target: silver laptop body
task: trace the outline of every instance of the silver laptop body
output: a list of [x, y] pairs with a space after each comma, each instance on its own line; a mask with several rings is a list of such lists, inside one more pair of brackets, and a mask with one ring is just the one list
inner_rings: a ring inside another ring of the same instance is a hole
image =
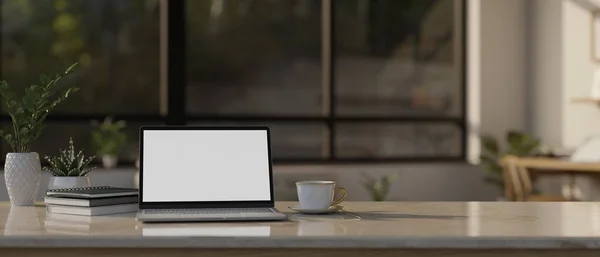
[[203, 126], [145, 126], [140, 129], [140, 177], [139, 181], [140, 199], [137, 220], [143, 222], [191, 222], [214, 221], [267, 221], [286, 220], [287, 216], [274, 208], [273, 183], [269, 128], [262, 126], [211, 127]]

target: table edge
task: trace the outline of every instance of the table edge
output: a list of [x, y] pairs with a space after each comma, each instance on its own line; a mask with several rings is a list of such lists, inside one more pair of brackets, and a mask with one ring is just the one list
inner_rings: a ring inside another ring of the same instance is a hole
[[592, 237], [577, 237], [573, 238], [557, 237], [538, 238], [518, 237], [372, 237], [368, 238], [352, 237], [333, 238], [329, 237], [272, 237], [266, 238], [246, 237], [242, 238], [238, 237], [95, 237], [91, 238], [69, 237], [56, 237], [50, 238], [42, 236], [14, 236], [12, 237], [0, 238], [0, 248], [44, 248], [49, 247], [72, 248], [203, 248], [207, 249], [224, 248], [238, 249], [243, 248], [343, 248], [349, 249], [356, 248], [365, 249], [369, 248], [376, 249], [600, 249], [600, 238]]

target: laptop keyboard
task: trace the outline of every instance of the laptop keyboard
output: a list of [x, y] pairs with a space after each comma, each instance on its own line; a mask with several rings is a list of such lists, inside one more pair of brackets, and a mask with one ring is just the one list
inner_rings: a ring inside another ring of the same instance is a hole
[[190, 215], [196, 215], [217, 214], [223, 214], [246, 213], [272, 213], [273, 211], [267, 208], [210, 208], [202, 209], [150, 209], [143, 211], [147, 214], [167, 214]]

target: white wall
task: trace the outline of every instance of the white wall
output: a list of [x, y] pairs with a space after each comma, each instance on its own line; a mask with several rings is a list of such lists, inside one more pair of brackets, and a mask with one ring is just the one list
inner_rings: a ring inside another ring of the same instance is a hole
[[[528, 7], [528, 45], [530, 77], [530, 100], [533, 104], [531, 110], [527, 110], [532, 121], [532, 131], [542, 139], [548, 146], [572, 149], [578, 145], [587, 137], [600, 134], [600, 109], [597, 105], [589, 103], [575, 103], [574, 99], [589, 97], [594, 71], [599, 67], [591, 59], [591, 11], [599, 7], [587, 0], [531, 0]], [[577, 182], [588, 200], [600, 198], [599, 183], [590, 177], [578, 177]], [[556, 191], [560, 184], [559, 180], [543, 182], [543, 187], [547, 190]]]
[[530, 91], [531, 110], [527, 110], [529, 118], [533, 121], [530, 125], [533, 133], [543, 139], [544, 143], [554, 147], [559, 147], [562, 143], [562, 132], [563, 116], [561, 101], [562, 103], [562, 53], [562, 18], [561, 11], [562, 1], [532, 0], [528, 9], [529, 21], [523, 25], [528, 26], [527, 42], [528, 42], [530, 81]]
[[529, 10], [529, 41], [532, 96], [530, 100], [534, 102], [534, 107], [530, 114], [533, 120], [533, 131], [551, 146], [557, 147], [574, 148], [589, 136], [600, 133], [600, 108], [594, 104], [586, 103], [575, 103], [574, 99], [589, 97], [594, 71], [599, 67], [591, 60], [591, 40], [590, 36], [591, 26], [591, 12], [588, 7], [575, 0], [532, 0]]
[[574, 147], [583, 141], [586, 137], [600, 134], [600, 109], [597, 105], [588, 103], [573, 103], [573, 99], [590, 96], [591, 87], [594, 71], [600, 67], [591, 59], [591, 11], [579, 4], [573, 1], [564, 1], [562, 6], [563, 26], [563, 52], [562, 50], [563, 68], [562, 88], [563, 96], [562, 100], [563, 106], [563, 145], [567, 147]]
[[481, 132], [503, 137], [507, 129], [525, 130], [525, 120], [526, 92], [525, 88], [526, 78], [526, 56], [525, 52], [526, 48], [525, 34], [526, 2], [522, 0], [482, 0], [481, 5], [481, 78], [480, 86], [481, 92], [480, 104], [481, 108]]

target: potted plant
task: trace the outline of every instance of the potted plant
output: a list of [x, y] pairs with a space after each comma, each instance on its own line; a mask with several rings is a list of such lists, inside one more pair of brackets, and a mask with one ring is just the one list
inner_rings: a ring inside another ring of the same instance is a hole
[[48, 161], [49, 165], [43, 169], [53, 175], [50, 179], [48, 189], [86, 187], [91, 185], [87, 174], [95, 168], [88, 168], [89, 163], [93, 160], [93, 156], [86, 159], [82, 151], [76, 152], [72, 138], [70, 138], [68, 148], [60, 151], [59, 155], [53, 157], [45, 156], [45, 159]]
[[508, 131], [505, 136], [507, 149], [503, 151], [500, 146], [498, 140], [492, 136], [488, 135], [483, 135], [481, 138], [482, 152], [480, 156], [480, 160], [486, 172], [485, 181], [486, 182], [495, 186], [502, 190], [503, 190], [505, 185], [502, 168], [499, 163], [500, 158], [506, 155], [513, 155], [519, 157], [537, 155], [540, 151], [540, 140], [518, 131]]
[[108, 117], [101, 123], [94, 121], [93, 124], [96, 129], [92, 133], [92, 142], [97, 154], [102, 157], [103, 166], [108, 169], [113, 168], [118, 164], [118, 155], [127, 142], [127, 134], [123, 131], [126, 127], [125, 121], [121, 121], [113, 122], [112, 118]]
[[74, 71], [75, 63], [61, 73], [53, 76], [41, 76], [39, 84], [26, 87], [22, 99], [18, 100], [6, 81], [0, 82], [0, 95], [3, 99], [12, 123], [12, 132], [0, 131], [0, 135], [8, 144], [13, 152], [7, 153], [4, 170], [5, 181], [10, 201], [14, 205], [32, 205], [36, 197], [41, 177], [41, 166], [38, 154], [30, 151], [30, 146], [41, 134], [44, 128], [44, 121], [51, 110], [66, 99], [72, 93], [79, 89], [72, 86], [59, 90], [58, 83], [66, 76]]
[[372, 200], [375, 201], [383, 201], [387, 200], [391, 183], [397, 179], [398, 174], [393, 174], [381, 177], [376, 179], [369, 176], [363, 173], [363, 177], [366, 179], [363, 185], [369, 192]]

